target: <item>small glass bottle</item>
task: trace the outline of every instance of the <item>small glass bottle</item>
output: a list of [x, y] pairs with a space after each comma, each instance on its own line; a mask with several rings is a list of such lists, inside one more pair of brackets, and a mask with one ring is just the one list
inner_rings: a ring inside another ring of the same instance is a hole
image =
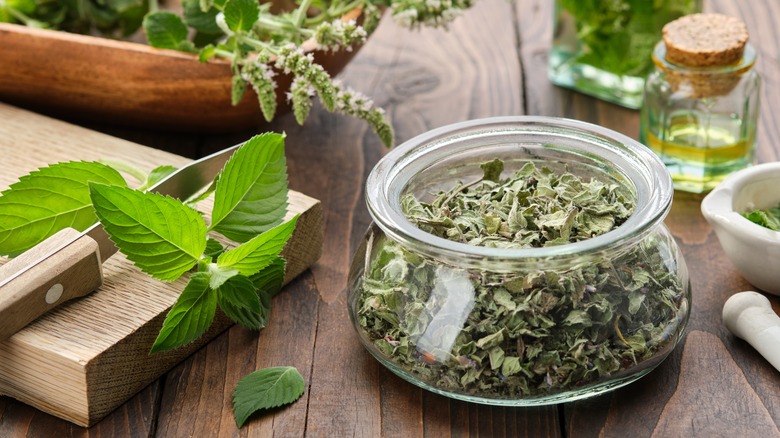
[[548, 63], [548, 78], [555, 84], [633, 109], [641, 108], [644, 80], [653, 69], [650, 57], [655, 43], [660, 39], [662, 27], [667, 23], [684, 15], [702, 12], [702, 0], [637, 0], [586, 2], [579, 0], [556, 0], [552, 46]]
[[697, 193], [708, 192], [718, 185], [728, 174], [753, 164], [755, 152], [757, 123], [759, 112], [760, 77], [753, 67], [756, 60], [756, 50], [747, 42], [748, 34], [743, 22], [735, 18], [717, 14], [695, 14], [676, 20], [665, 27], [663, 40], [657, 44], [652, 57], [657, 69], [646, 80], [644, 100], [640, 118], [640, 141], [649, 147], [661, 157], [672, 175], [675, 189]]

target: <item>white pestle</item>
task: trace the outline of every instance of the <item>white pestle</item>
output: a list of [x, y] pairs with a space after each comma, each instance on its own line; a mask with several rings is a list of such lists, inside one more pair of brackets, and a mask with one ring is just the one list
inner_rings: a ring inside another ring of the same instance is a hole
[[752, 290], [735, 294], [728, 299], [724, 305], [722, 316], [724, 324], [734, 335], [745, 340], [757, 350], [772, 365], [780, 371], [780, 317], [773, 311], [770, 301], [764, 296]]

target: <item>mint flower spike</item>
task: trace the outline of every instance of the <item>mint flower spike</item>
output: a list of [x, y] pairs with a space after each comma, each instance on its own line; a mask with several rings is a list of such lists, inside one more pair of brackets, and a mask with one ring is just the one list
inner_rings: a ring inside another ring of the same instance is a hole
[[293, 81], [287, 94], [287, 99], [292, 103], [293, 111], [297, 122], [302, 125], [308, 117], [312, 105], [311, 98], [314, 94], [315, 90], [306, 80], [300, 77], [296, 77]]
[[447, 28], [448, 24], [455, 20], [460, 15], [462, 11], [472, 6], [472, 0], [394, 0], [391, 4], [393, 11], [393, 18], [395, 22], [403, 27], [411, 29], [417, 29], [423, 26]]
[[318, 43], [318, 48], [329, 51], [337, 51], [343, 47], [347, 51], [351, 51], [353, 45], [365, 43], [367, 37], [367, 33], [365, 29], [357, 24], [356, 20], [341, 21], [343, 20], [333, 20], [335, 21], [323, 23], [315, 29], [314, 40]]
[[277, 85], [274, 79], [275, 73], [267, 64], [256, 61], [244, 64], [241, 68], [241, 78], [250, 84], [253, 88], [257, 96], [265, 120], [269, 122], [274, 118], [277, 107], [276, 95], [275, 90]]
[[382, 142], [387, 147], [391, 147], [394, 143], [394, 133], [392, 128], [387, 120], [383, 109], [375, 107], [373, 101], [363, 94], [348, 87], [343, 87], [339, 81], [333, 82], [336, 90], [336, 106], [335, 110], [341, 113], [358, 118], [367, 122], [378, 136]]
[[292, 73], [295, 77], [294, 85], [291, 89], [288, 97], [293, 103], [296, 120], [300, 123], [307, 117], [311, 104], [304, 102], [304, 96], [315, 90], [326, 109], [331, 112], [337, 112], [347, 115], [356, 117], [367, 122], [377, 134], [382, 142], [387, 147], [392, 147], [394, 140], [393, 130], [386, 118], [383, 110], [374, 106], [373, 101], [364, 95], [352, 89], [343, 87], [340, 82], [332, 80], [322, 67], [314, 62], [313, 54], [303, 52], [302, 48], [288, 43], [279, 53], [275, 63], [275, 67], [287, 73]]
[[331, 78], [321, 65], [315, 63], [313, 53], [304, 53], [302, 48], [291, 43], [281, 48], [277, 56], [275, 66], [286, 73], [292, 73], [297, 77], [301, 77], [311, 84], [317, 92], [324, 106], [328, 111], [333, 112], [335, 108], [335, 96], [336, 92]]

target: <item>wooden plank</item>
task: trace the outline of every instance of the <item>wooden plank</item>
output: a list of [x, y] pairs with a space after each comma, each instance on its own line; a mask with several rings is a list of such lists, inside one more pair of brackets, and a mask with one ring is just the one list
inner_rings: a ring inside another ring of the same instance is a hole
[[[165, 316], [186, 282], [186, 277], [171, 283], [163, 283], [152, 279], [133, 267], [120, 253], [104, 263], [105, 285], [95, 293], [65, 305], [40, 318], [0, 345], [0, 392], [77, 424], [88, 425], [95, 423], [230, 325], [226, 319], [218, 320], [204, 337], [192, 344], [175, 351], [152, 355], [148, 353]], [[21, 175], [46, 164], [64, 160], [111, 158], [127, 162], [147, 170], [161, 164], [183, 165], [187, 159], [33, 114], [0, 104], [0, 155], [5, 172], [0, 176], [0, 186], [5, 187]], [[288, 261], [286, 283], [306, 269], [320, 256], [322, 237], [320, 201], [291, 191], [288, 218], [297, 213], [301, 213], [295, 232], [283, 253]]]
[[[650, 374], [636, 383], [607, 395], [565, 405], [566, 432], [567, 436], [684, 436], [696, 434], [716, 435], [725, 430], [757, 431], [757, 436], [776, 435], [780, 417], [776, 394], [776, 371], [746, 344], [730, 335], [721, 324], [720, 313], [724, 302], [732, 293], [751, 288], [725, 256], [712, 230], [700, 213], [701, 196], [676, 191], [672, 209], [665, 222], [677, 239], [688, 265], [694, 296], [688, 337], [666, 361]], [[551, 84], [546, 75], [546, 64], [552, 36], [553, 2], [548, 0], [519, 0], [517, 12], [523, 68], [528, 91], [526, 103], [528, 111], [547, 115], [571, 117], [599, 124], [634, 138], [638, 137], [638, 113]], [[777, 19], [780, 15], [780, 4], [772, 1], [739, 2], [731, 0], [704, 1], [705, 10], [743, 17], [753, 36], [751, 41], [759, 50], [759, 61], [756, 67], [764, 78], [758, 152], [759, 161], [776, 161], [780, 150], [777, 146], [780, 132], [775, 119], [780, 103], [780, 89], [777, 85], [779, 68]], [[752, 423], [754, 417], [758, 423], [754, 430]]]

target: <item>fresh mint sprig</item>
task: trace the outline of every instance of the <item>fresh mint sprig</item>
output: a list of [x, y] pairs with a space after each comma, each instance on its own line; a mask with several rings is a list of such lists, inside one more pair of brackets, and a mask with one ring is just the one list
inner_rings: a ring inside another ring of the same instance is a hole
[[[270, 313], [271, 297], [281, 289], [285, 275], [286, 262], [279, 254], [293, 233], [298, 216], [283, 222], [287, 209], [287, 178], [283, 135], [265, 134], [254, 137], [238, 148], [210, 187], [192, 200], [181, 200], [145, 191], [175, 170], [172, 166], [161, 166], [146, 174], [133, 166], [116, 162], [67, 162], [44, 167], [22, 177], [0, 196], [0, 255], [17, 255], [67, 226], [82, 230], [99, 220], [118, 248], [145, 273], [164, 281], [173, 281], [196, 267], [187, 284], [167, 315], [150, 352], [172, 350], [196, 340], [212, 325], [218, 307], [228, 317], [242, 326], [256, 330], [265, 327]], [[293, 402], [304, 392], [303, 377], [292, 367], [278, 367], [256, 371], [240, 381], [234, 393], [235, 419], [240, 428], [253, 412]], [[214, 198], [211, 224], [192, 206], [212, 194]], [[230, 250], [212, 236], [218, 233], [240, 244]], [[139, 189], [129, 189], [120, 171], [140, 181]]]
[[[94, 183], [89, 184], [92, 203], [98, 218], [117, 247], [144, 272], [162, 281], [173, 281], [197, 266], [181, 295], [168, 314], [159, 335], [152, 348], [152, 352], [174, 349], [193, 341], [202, 335], [212, 323], [217, 307], [237, 323], [253, 329], [261, 329], [268, 315], [268, 291], [257, 289], [251, 278], [267, 268], [279, 270], [278, 256], [293, 232], [297, 218], [282, 223], [287, 207], [287, 179], [283, 135], [265, 134], [254, 137], [241, 146], [226, 164], [215, 183], [211, 225], [207, 225], [203, 215], [181, 200], [125, 187]], [[209, 240], [209, 232], [217, 232], [241, 245], [229, 250], [219, 247], [216, 240]]]

